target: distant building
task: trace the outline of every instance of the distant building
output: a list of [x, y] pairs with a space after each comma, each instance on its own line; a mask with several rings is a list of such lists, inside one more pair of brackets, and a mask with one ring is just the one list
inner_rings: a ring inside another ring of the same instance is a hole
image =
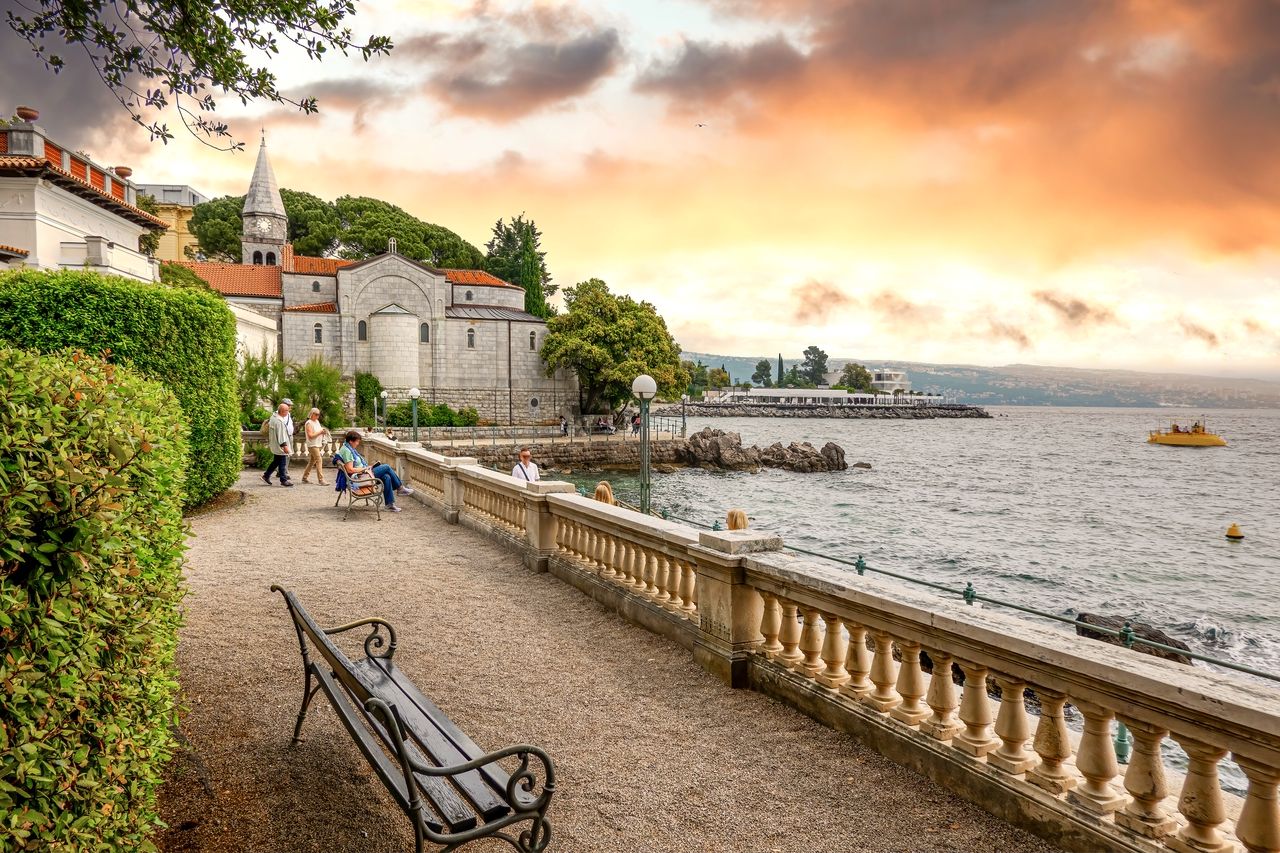
[[145, 233], [166, 230], [165, 221], [137, 208], [138, 186], [130, 180], [132, 170], [124, 166], [106, 167], [53, 141], [38, 123], [38, 111], [24, 111], [19, 121], [0, 128], [0, 268], [85, 269], [148, 281], [158, 280], [158, 262], [139, 251], [140, 239]]
[[911, 384], [905, 372], [886, 368], [877, 368], [870, 371], [872, 375], [872, 385], [879, 391], [891, 394], [899, 390], [905, 393], [911, 391]]
[[288, 239], [287, 216], [263, 141], [243, 207], [242, 264], [180, 260], [237, 308], [252, 311], [280, 332], [267, 350], [297, 364], [318, 356], [350, 378], [361, 371], [376, 375], [393, 403], [407, 398], [410, 388], [419, 388], [424, 403], [476, 408], [484, 419], [505, 423], [551, 423], [563, 415], [573, 419], [579, 403], [576, 376], [562, 369], [547, 377], [540, 352], [547, 333], [546, 321], [525, 311], [525, 291], [482, 270], [438, 269], [396, 253], [393, 239], [386, 253], [360, 261], [296, 255]]
[[746, 404], [781, 407], [796, 406], [806, 407], [819, 406], [833, 407], [892, 406], [921, 406], [938, 405], [948, 402], [942, 395], [896, 395], [886, 392], [869, 393], [827, 388], [806, 389], [798, 388], [742, 388], [706, 389], [703, 402], [717, 404]]
[[191, 259], [198, 247], [198, 240], [191, 232], [189, 226], [194, 207], [205, 202], [209, 199], [188, 185], [158, 184], [139, 184], [138, 192], [152, 197], [158, 205], [157, 216], [167, 223], [169, 230], [161, 236], [155, 255], [159, 261], [174, 261]]

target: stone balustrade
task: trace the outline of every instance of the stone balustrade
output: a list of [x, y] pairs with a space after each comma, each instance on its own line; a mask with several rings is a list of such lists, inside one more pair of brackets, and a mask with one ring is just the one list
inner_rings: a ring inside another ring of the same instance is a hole
[[[396, 467], [445, 518], [487, 533], [519, 549], [530, 569], [551, 572], [630, 620], [690, 648], [696, 661], [732, 685], [761, 691], [869, 744], [991, 811], [1068, 849], [1190, 853], [1280, 853], [1280, 693], [1269, 686], [1091, 641], [1025, 620], [935, 597], [881, 579], [855, 576], [815, 560], [784, 554], [775, 536], [752, 531], [706, 532], [581, 497], [568, 482], [525, 483], [475, 465], [473, 459], [453, 458], [369, 437], [364, 454]], [[1218, 766], [1229, 755], [1248, 781], [1243, 799], [1223, 790]], [[1126, 767], [1116, 761], [1117, 724], [1123, 724], [1134, 745]], [[1186, 757], [1186, 772], [1170, 771], [1164, 756], [1175, 742]]]

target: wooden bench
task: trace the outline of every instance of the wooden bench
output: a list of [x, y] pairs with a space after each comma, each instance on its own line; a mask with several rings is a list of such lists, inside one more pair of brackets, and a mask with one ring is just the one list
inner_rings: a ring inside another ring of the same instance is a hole
[[[422, 852], [427, 841], [452, 851], [469, 842], [486, 837], [501, 838], [522, 853], [544, 852], [552, 836], [545, 814], [555, 789], [553, 762], [540, 748], [520, 744], [486, 754], [392, 663], [397, 637], [389, 622], [371, 617], [330, 629], [320, 628], [291, 592], [275, 584], [270, 589], [283, 595], [299, 639], [305, 674], [304, 695], [293, 734], [293, 744], [301, 743], [301, 730], [309, 703], [317, 691], [322, 691], [374, 771], [413, 824], [417, 853]], [[364, 656], [353, 661], [329, 638], [364, 626], [370, 629], [363, 642]], [[517, 832], [507, 827], [529, 821], [529, 826]]]
[[345, 496], [347, 500], [343, 520], [346, 521], [354, 504], [360, 502], [367, 506], [372, 505], [375, 510], [376, 517], [380, 522], [380, 511], [385, 501], [383, 493], [383, 481], [371, 475], [365, 476], [351, 476], [346, 474], [344, 461], [336, 453], [332, 460], [335, 470], [335, 490], [337, 494], [334, 505], [335, 509]]

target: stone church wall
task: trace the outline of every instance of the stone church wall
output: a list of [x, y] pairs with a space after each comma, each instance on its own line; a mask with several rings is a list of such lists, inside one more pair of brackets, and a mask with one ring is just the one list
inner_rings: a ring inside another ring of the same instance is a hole
[[[282, 287], [285, 306], [312, 304], [323, 302], [334, 302], [337, 298], [337, 284], [336, 277], [282, 273]], [[319, 292], [314, 289], [313, 284], [320, 284]]]
[[[301, 365], [316, 356], [322, 356], [330, 365], [342, 366], [338, 315], [301, 312], [282, 312], [282, 332], [284, 359]], [[317, 323], [322, 327], [322, 344], [314, 343], [314, 328]]]

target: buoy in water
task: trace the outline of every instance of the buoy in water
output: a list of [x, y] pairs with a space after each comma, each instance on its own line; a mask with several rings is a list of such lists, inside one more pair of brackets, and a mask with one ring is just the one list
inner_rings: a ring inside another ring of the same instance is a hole
[[1225, 535], [1228, 540], [1238, 541], [1245, 538], [1243, 533], [1240, 530], [1237, 524], [1232, 523], [1229, 527]]

